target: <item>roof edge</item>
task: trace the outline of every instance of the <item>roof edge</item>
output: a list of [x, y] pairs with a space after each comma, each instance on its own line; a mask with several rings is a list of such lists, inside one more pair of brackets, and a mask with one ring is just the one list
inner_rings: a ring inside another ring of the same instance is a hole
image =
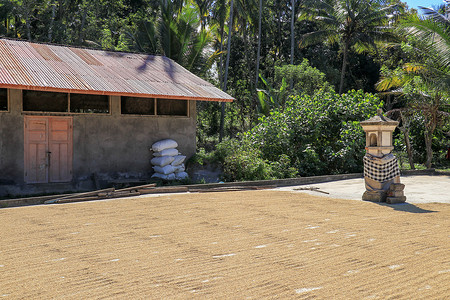
[[123, 96], [145, 98], [171, 99], [186, 100], [206, 101], [213, 102], [233, 102], [236, 98], [218, 98], [196, 97], [179, 96], [171, 95], [145, 94], [137, 93], [132, 93], [105, 91], [83, 90], [69, 89], [65, 89], [50, 87], [41, 87], [21, 85], [9, 84], [0, 84], [0, 88], [5, 88], [23, 90], [28, 90], [50, 92], [74, 93], [81, 94], [101, 95], [114, 96]]
[[7, 37], [0, 35], [0, 40], [8, 40], [20, 42], [24, 42], [34, 44], [46, 45], [53, 46], [66, 47], [82, 49], [87, 50], [91, 50], [108, 52], [121, 53], [132, 54], [136, 54], [162, 57], [170, 59], [166, 56], [159, 54], [150, 54], [145, 52], [133, 51], [119, 50], [97, 47], [91, 47], [79, 45], [65, 44], [54, 43], [50, 42], [34, 41], [30, 41], [26, 39]]

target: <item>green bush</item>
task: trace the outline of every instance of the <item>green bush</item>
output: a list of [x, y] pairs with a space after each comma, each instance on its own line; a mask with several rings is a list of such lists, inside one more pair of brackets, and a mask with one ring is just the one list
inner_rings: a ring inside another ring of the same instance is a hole
[[279, 67], [275, 66], [274, 86], [278, 89], [280, 88], [280, 84], [284, 78], [288, 84], [292, 81], [293, 92], [291, 90], [291, 95], [305, 94], [312, 95], [317, 91], [321, 89], [331, 91], [332, 89], [331, 85], [327, 82], [325, 78], [325, 74], [316, 68], [312, 67], [307, 59], [303, 59], [302, 63], [298, 65], [284, 65]]
[[288, 98], [286, 108], [272, 110], [268, 116], [261, 117], [258, 124], [253, 129], [239, 135], [237, 139], [226, 141], [218, 145], [216, 153], [218, 161], [222, 162], [226, 180], [250, 180], [293, 177], [299, 174], [303, 176], [358, 172], [362, 171], [362, 158], [365, 152], [365, 137], [359, 122], [369, 118], [376, 114], [376, 110], [382, 106], [382, 102], [374, 95], [358, 91], [351, 91], [346, 94], [339, 95], [334, 92], [320, 91], [313, 95], [302, 95]]
[[222, 142], [218, 147], [217, 152], [217, 156], [223, 161], [224, 180], [229, 181], [261, 180], [273, 178], [271, 165], [261, 157], [261, 152], [244, 141], [239, 141], [235, 139]]

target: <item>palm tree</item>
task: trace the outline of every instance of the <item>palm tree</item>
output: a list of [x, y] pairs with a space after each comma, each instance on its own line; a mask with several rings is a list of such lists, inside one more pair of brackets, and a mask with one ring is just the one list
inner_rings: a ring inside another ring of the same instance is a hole
[[194, 73], [201, 75], [210, 67], [214, 60], [218, 55], [218, 51], [212, 53], [209, 57], [205, 57], [205, 50], [211, 43], [213, 38], [212, 33], [213, 28], [206, 28], [198, 30], [200, 23], [196, 7], [191, 5], [183, 6], [179, 11], [177, 7], [172, 1], [161, 1], [160, 12], [159, 16], [155, 19], [146, 21], [140, 23], [137, 32], [133, 34], [128, 32], [133, 42], [131, 47], [139, 51], [154, 54], [162, 54], [172, 59]]
[[260, 62], [261, 42], [261, 36], [262, 32], [261, 28], [262, 18], [262, 0], [259, 0], [259, 9], [258, 28], [258, 39], [257, 54], [255, 78], [255, 87], [257, 90], [258, 86], [259, 72]]
[[[231, 0], [230, 9], [230, 13], [228, 25], [229, 29], [227, 45], [227, 54], [225, 68], [225, 72], [222, 91], [227, 92], [228, 71], [229, 65], [230, 54], [231, 42], [231, 37], [233, 25], [233, 12], [234, 0]], [[225, 102], [222, 102], [221, 109], [220, 127], [219, 132], [219, 142], [221, 142], [223, 138], [224, 132], [224, 128], [225, 106]]]
[[208, 22], [209, 16], [209, 7], [211, 6], [212, 2], [212, 0], [194, 0], [195, 5], [196, 4], [199, 14], [201, 26], [202, 31], [203, 30], [205, 29]]
[[212, 23], [219, 27], [219, 32], [216, 39], [219, 44], [219, 53], [220, 57], [218, 75], [219, 85], [222, 89], [223, 85], [223, 53], [225, 29], [225, 25], [227, 14], [228, 8], [227, 10], [226, 0], [218, 0], [213, 3], [214, 5], [212, 9]]
[[[413, 64], [409, 66], [411, 70], [419, 69], [427, 72], [421, 72], [424, 79], [427, 79], [428, 83], [435, 86], [435, 88], [445, 91], [450, 91], [450, 4], [450, 0], [447, 0], [447, 6], [440, 9], [445, 13], [441, 13], [436, 9], [420, 7], [424, 12], [424, 17], [420, 17], [416, 15], [410, 17], [400, 24], [400, 31], [407, 36], [412, 36], [423, 42], [421, 51], [425, 53], [433, 53], [433, 55], [428, 57], [428, 61], [426, 65], [420, 64]], [[427, 74], [431, 78], [426, 78]]]
[[339, 93], [343, 93], [344, 82], [348, 60], [349, 51], [353, 48], [359, 52], [376, 49], [375, 42], [380, 41], [389, 40], [392, 36], [387, 29], [388, 22], [390, 19], [390, 13], [396, 9], [397, 5], [382, 6], [382, 1], [374, 0], [308, 0], [304, 3], [301, 15], [301, 19], [308, 19], [317, 21], [322, 26], [319, 30], [303, 35], [300, 44], [301, 47], [324, 41], [334, 44], [338, 43], [342, 52], [342, 63]]
[[[295, 0], [292, 0], [291, 3], [291, 10], [292, 8], [291, 15], [291, 51], [290, 64], [293, 65], [294, 63], [294, 50], [295, 34], [294, 30], [295, 12]], [[292, 83], [291, 81], [291, 87], [290, 87], [292, 90]]]
[[[445, 119], [449, 117], [449, 114], [443, 110], [445, 104], [449, 105], [450, 99], [450, 20], [448, 14], [442, 14], [437, 10], [430, 8], [421, 8], [424, 12], [424, 17], [420, 17], [416, 15], [411, 16], [399, 24], [400, 32], [407, 37], [414, 37], [416, 41], [415, 47], [415, 51], [421, 53], [424, 58], [420, 61], [405, 64], [402, 70], [388, 74], [382, 78], [377, 85], [377, 89], [384, 91], [396, 89], [402, 93], [411, 96], [407, 108], [416, 113], [420, 113], [423, 117], [425, 121], [425, 125], [424, 136], [426, 148], [426, 159], [425, 166], [430, 169], [433, 157], [432, 146], [432, 141], [434, 133], [439, 124]], [[449, 11], [450, 1], [447, 0], [447, 7], [444, 7], [444, 12]]]

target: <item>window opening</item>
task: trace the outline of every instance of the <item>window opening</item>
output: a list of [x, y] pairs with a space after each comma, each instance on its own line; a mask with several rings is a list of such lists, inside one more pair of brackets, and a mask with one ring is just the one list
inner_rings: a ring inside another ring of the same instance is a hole
[[7, 89], [3, 88], [1, 88], [0, 91], [0, 111], [7, 111], [8, 109], [8, 93]]
[[70, 94], [70, 112], [75, 113], [109, 113], [110, 109], [109, 106], [109, 97], [105, 95], [76, 94]]
[[121, 113], [124, 114], [149, 115], [155, 115], [155, 99], [153, 98], [128, 97], [123, 96], [122, 98], [121, 96]]
[[188, 101], [186, 100], [164, 99], [157, 99], [157, 115], [162, 115], [183, 116], [188, 116]]
[[377, 135], [373, 133], [370, 136], [370, 146], [372, 147], [376, 147], [377, 145]]
[[35, 91], [27, 90], [23, 90], [23, 110], [26, 111], [52, 112], [68, 112], [68, 94], [64, 93], [50, 92]]

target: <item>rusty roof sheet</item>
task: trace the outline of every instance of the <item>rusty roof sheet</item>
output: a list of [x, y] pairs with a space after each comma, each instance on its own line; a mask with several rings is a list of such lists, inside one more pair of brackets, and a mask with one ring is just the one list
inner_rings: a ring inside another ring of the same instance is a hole
[[0, 39], [0, 87], [49, 91], [61, 92], [132, 96], [137, 97], [152, 97], [232, 102], [234, 98], [190, 72], [172, 60], [162, 56], [105, 51], [47, 44], [32, 43], [18, 40]]

